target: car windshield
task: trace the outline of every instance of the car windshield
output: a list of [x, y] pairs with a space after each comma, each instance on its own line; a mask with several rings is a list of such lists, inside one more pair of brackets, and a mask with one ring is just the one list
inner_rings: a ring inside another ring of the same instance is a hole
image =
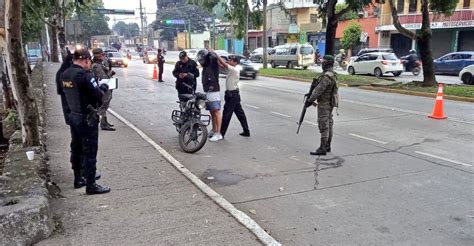
[[304, 46], [300, 48], [300, 54], [306, 55], [314, 53], [313, 52], [313, 48], [308, 46]]
[[124, 54], [120, 52], [112, 52], [111, 55], [112, 53], [112, 57], [120, 58], [125, 56], [124, 55]]
[[395, 54], [391, 53], [392, 54], [386, 54], [382, 55], [384, 61], [385, 60], [398, 60], [397, 56]]

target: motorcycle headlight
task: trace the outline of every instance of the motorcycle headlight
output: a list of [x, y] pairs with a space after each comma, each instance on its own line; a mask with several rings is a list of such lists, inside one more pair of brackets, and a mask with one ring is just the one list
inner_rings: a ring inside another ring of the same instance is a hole
[[206, 105], [205, 101], [203, 100], [199, 100], [198, 103], [198, 108], [200, 109], [204, 109]]

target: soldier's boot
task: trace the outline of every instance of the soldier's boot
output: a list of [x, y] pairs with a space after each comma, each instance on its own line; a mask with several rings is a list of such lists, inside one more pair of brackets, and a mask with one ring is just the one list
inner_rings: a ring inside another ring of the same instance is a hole
[[327, 143], [327, 139], [325, 138], [321, 138], [321, 140], [320, 147], [314, 151], [309, 153], [312, 155], [326, 155], [327, 153], [326, 147]]
[[104, 116], [100, 118], [102, 119], [101, 120], [100, 125], [102, 130], [110, 131], [114, 131], [117, 130], [113, 127], [107, 124], [106, 117]]
[[332, 138], [330, 137], [329, 137], [326, 144], [325, 148], [327, 152], [331, 152], [331, 142]]
[[111, 127], [114, 127], [114, 124], [113, 124], [109, 122], [108, 123], [107, 116], [103, 116], [106, 126], [107, 125]]

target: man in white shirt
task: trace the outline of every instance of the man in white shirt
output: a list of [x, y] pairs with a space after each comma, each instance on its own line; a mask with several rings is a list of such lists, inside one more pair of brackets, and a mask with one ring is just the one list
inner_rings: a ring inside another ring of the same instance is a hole
[[221, 135], [224, 137], [230, 122], [233, 113], [235, 113], [242, 126], [243, 130], [240, 135], [245, 137], [249, 137], [250, 135], [249, 129], [246, 116], [241, 104], [241, 100], [239, 92], [238, 83], [240, 79], [240, 71], [235, 67], [240, 64], [240, 60], [238, 57], [231, 55], [227, 63], [220, 57], [218, 55], [219, 66], [227, 70], [226, 85], [225, 98], [224, 96], [225, 101], [221, 129]]

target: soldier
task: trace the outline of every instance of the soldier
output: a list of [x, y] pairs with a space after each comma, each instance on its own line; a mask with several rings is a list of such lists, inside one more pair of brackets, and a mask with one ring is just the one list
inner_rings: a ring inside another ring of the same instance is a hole
[[[97, 80], [105, 79], [109, 79], [116, 73], [108, 68], [105, 64], [106, 60], [105, 58], [105, 54], [102, 49], [98, 48], [93, 50], [94, 57], [92, 67], [91, 69]], [[112, 98], [112, 90], [108, 90], [104, 96], [102, 105], [99, 109], [98, 113], [101, 117], [100, 122], [100, 126], [102, 130], [115, 131], [114, 125], [108, 122], [106, 114], [108, 107], [109, 109], [110, 102]]]
[[[62, 90], [66, 99], [67, 105], [70, 110], [69, 117], [69, 122], [71, 129], [71, 162], [74, 173], [74, 184], [75, 188], [80, 188], [86, 185], [86, 194], [101, 194], [109, 192], [111, 188], [99, 186], [96, 182], [96, 168], [98, 145], [98, 117], [96, 112], [102, 101], [103, 94], [108, 90], [107, 84], [98, 85], [93, 74], [89, 70], [91, 66], [91, 57], [89, 52], [83, 48], [78, 48], [74, 51], [73, 58], [73, 65], [67, 69], [61, 74], [60, 78], [62, 85]], [[86, 178], [85, 183], [83, 176]]]
[[159, 71], [158, 78], [158, 82], [164, 82], [162, 78], [163, 73], [164, 69], [165, 58], [164, 57], [162, 54], [162, 50], [160, 49], [158, 49], [157, 59], [157, 63]]
[[333, 117], [332, 112], [334, 107], [338, 107], [338, 102], [336, 77], [333, 70], [334, 62], [334, 57], [329, 55], [325, 55], [322, 60], [322, 65], [323, 73], [316, 79], [314, 81], [312, 85], [313, 88], [311, 93], [308, 93], [305, 105], [307, 107], [311, 106], [317, 100], [318, 120], [318, 126], [321, 136], [321, 140], [320, 147], [315, 151], [309, 153], [312, 155], [325, 155], [329, 152], [331, 152], [331, 147], [330, 147], [333, 134]]
[[190, 59], [185, 51], [181, 51], [179, 54], [179, 61], [177, 62], [173, 71], [173, 76], [176, 77], [176, 88], [179, 94], [193, 94], [196, 90], [197, 85], [196, 78], [199, 77], [199, 71], [196, 62]]

